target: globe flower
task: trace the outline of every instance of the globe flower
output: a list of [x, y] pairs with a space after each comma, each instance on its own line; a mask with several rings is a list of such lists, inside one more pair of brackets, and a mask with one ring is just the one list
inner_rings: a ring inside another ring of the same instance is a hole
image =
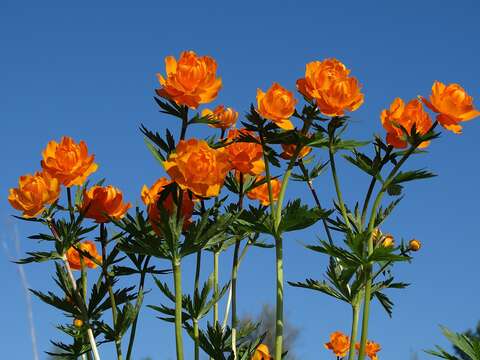
[[332, 351], [337, 357], [342, 357], [346, 356], [346, 355], [349, 350], [350, 345], [350, 341], [349, 337], [341, 332], [337, 331], [338, 332], [333, 332], [330, 336], [330, 341], [327, 343], [325, 343], [325, 348]]
[[83, 201], [80, 210], [86, 218], [94, 219], [98, 223], [105, 223], [110, 221], [110, 218], [118, 219], [122, 218], [131, 206], [131, 203], [123, 203], [123, 194], [119, 189], [110, 185], [105, 187], [99, 186], [94, 186], [89, 189], [84, 191], [83, 196]]
[[48, 174], [44, 172], [37, 172], [33, 175], [28, 174], [20, 177], [17, 188], [10, 188], [9, 193], [8, 200], [14, 208], [23, 212], [23, 217], [28, 218], [34, 217], [41, 213], [45, 209], [45, 205], [54, 203], [58, 198], [60, 194], [60, 185], [57, 179], [53, 178]]
[[[252, 200], [256, 200], [260, 201], [262, 205], [267, 206], [270, 204], [270, 200], [268, 187], [268, 183], [267, 182], [255, 187], [246, 193], [248, 198]], [[272, 195], [273, 201], [277, 201], [280, 193], [281, 185], [281, 181], [277, 179], [271, 179], [270, 183], [272, 188]], [[259, 176], [256, 181], [261, 181], [266, 178], [263, 176]]]
[[263, 150], [261, 145], [253, 142], [248, 142], [234, 141], [239, 138], [241, 134], [254, 136], [253, 132], [243, 129], [238, 130], [236, 129], [231, 129], [228, 134], [227, 139], [230, 144], [224, 148], [232, 169], [237, 170], [244, 174], [255, 175], [261, 174], [265, 169], [265, 165], [263, 159]]
[[[377, 354], [381, 349], [381, 345], [373, 341], [367, 341], [366, 344], [365, 350], [365, 354], [372, 360], [378, 360], [378, 358]], [[360, 343], [356, 343], [355, 346], [357, 351], [359, 351], [360, 347]]]
[[204, 109], [202, 112], [202, 116], [209, 116], [217, 122], [208, 125], [215, 128], [219, 128], [225, 130], [235, 125], [238, 118], [238, 113], [231, 108], [226, 108], [221, 104], [212, 110], [208, 109]]
[[265, 118], [274, 122], [281, 128], [287, 130], [291, 130], [295, 128], [289, 119], [293, 114], [295, 110], [295, 106], [297, 102], [294, 97], [292, 92], [287, 90], [277, 83], [274, 83], [265, 93], [261, 90], [257, 88], [257, 112]]
[[199, 104], [208, 103], [215, 99], [222, 85], [222, 80], [216, 76], [217, 64], [215, 60], [208, 56], [198, 56], [194, 51], [186, 51], [181, 53], [180, 59], [178, 61], [172, 56], [165, 57], [166, 73], [166, 78], [160, 74], [156, 74], [162, 87], [155, 91], [159, 96], [170, 99], [181, 105], [185, 105], [191, 108], [197, 108]]
[[[155, 232], [159, 235], [161, 232], [157, 224], [161, 221], [161, 213], [159, 207], [163, 207], [169, 215], [172, 215], [175, 208], [174, 198], [172, 193], [168, 194], [162, 201], [162, 203], [158, 203], [161, 197], [162, 191], [164, 191], [166, 186], [172, 184], [173, 182], [164, 177], [158, 179], [149, 189], [145, 184], [143, 187], [141, 196], [143, 201], [147, 208], [149, 219]], [[183, 227], [184, 231], [191, 223], [191, 218], [193, 214], [194, 203], [188, 192], [184, 190], [181, 206], [181, 214], [184, 220]]]
[[167, 160], [163, 162], [163, 166], [174, 182], [175, 182], [184, 190], [189, 190], [196, 195], [203, 197], [210, 197], [218, 195], [223, 184], [227, 173], [230, 169], [230, 165], [228, 159], [228, 155], [222, 150], [218, 150], [211, 148], [205, 140], [190, 139], [188, 140], [181, 140], [177, 146], [175, 152], [171, 154]]
[[446, 85], [439, 81], [435, 81], [432, 87], [432, 92], [428, 101], [425, 97], [421, 97], [422, 100], [430, 109], [438, 114], [436, 119], [443, 127], [457, 134], [461, 133], [462, 127], [459, 123], [470, 120], [480, 115], [480, 111], [474, 108], [473, 103], [473, 98], [458, 84], [453, 83], [448, 85]]
[[[432, 125], [432, 122], [430, 117], [423, 107], [421, 102], [417, 99], [413, 99], [405, 105], [404, 101], [397, 97], [391, 104], [389, 109], [384, 109], [381, 114], [381, 121], [384, 128], [387, 132], [386, 142], [396, 148], [404, 148], [408, 145], [406, 136], [402, 128], [403, 127], [410, 136], [412, 129], [415, 126], [417, 132], [422, 135], [426, 134], [430, 129]], [[429, 141], [424, 141], [417, 147], [424, 148], [429, 145]]]
[[395, 243], [394, 241], [394, 237], [390, 234], [388, 234], [384, 236], [382, 242], [382, 246], [388, 248], [393, 247]]
[[94, 155], [89, 155], [87, 145], [82, 141], [75, 143], [72, 138], [64, 136], [58, 144], [56, 141], [50, 141], [42, 154], [43, 158], [41, 165], [44, 171], [60, 181], [59, 182], [67, 187], [83, 184], [88, 176], [97, 170], [98, 166], [94, 161]]
[[409, 243], [409, 249], [412, 251], [416, 251], [420, 250], [421, 246], [422, 246], [420, 241], [416, 239], [411, 239]]
[[254, 354], [251, 360], [271, 360], [272, 358], [270, 355], [269, 351], [268, 346], [264, 344], [260, 344], [256, 349]]
[[[97, 267], [97, 264], [93, 260], [86, 256], [82, 255], [72, 246], [67, 250], [66, 255], [67, 260], [71, 269], [76, 270], [81, 270], [83, 261], [84, 266], [93, 269]], [[98, 262], [102, 262], [102, 257], [98, 253], [94, 241], [85, 240], [87, 241], [77, 243], [76, 247], [82, 251], [87, 253]]]
[[[289, 160], [293, 156], [298, 145], [294, 144], [281, 144], [283, 151], [280, 155], [283, 159]], [[300, 152], [297, 157], [297, 159], [301, 159], [309, 154], [312, 150], [312, 148], [307, 146], [303, 146]]]
[[321, 113], [328, 116], [343, 116], [346, 110], [350, 111], [354, 111], [362, 105], [364, 100], [364, 96], [361, 92], [361, 86], [356, 78], [349, 76], [350, 70], [347, 69], [345, 65], [336, 59], [327, 59], [323, 61], [317, 61], [311, 62], [306, 65], [305, 77], [297, 80], [297, 89], [306, 98], [315, 102]]

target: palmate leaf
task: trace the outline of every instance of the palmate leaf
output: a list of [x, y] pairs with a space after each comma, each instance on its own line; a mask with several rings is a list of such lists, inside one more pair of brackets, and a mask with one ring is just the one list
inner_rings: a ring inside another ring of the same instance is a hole
[[51, 260], [56, 260], [61, 259], [61, 256], [56, 252], [27, 252], [26, 254], [31, 255], [28, 257], [24, 258], [17, 261], [15, 261], [15, 263], [20, 264], [25, 264], [35, 262], [39, 263]]
[[288, 281], [288, 284], [295, 287], [303, 288], [318, 291], [343, 301], [349, 302], [349, 299], [344, 297], [340, 292], [333, 288], [324, 281], [320, 281], [312, 279], [307, 279], [303, 282], [294, 282]]
[[411, 181], [416, 180], [431, 178], [437, 176], [437, 175], [429, 171], [422, 169], [418, 170], [416, 170], [410, 171], [400, 172], [392, 179], [391, 184], [398, 184]]
[[391, 202], [386, 208], [380, 207], [377, 212], [376, 218], [375, 219], [375, 223], [374, 227], [379, 227], [383, 222], [393, 211], [403, 198], [404, 197], [401, 197]]
[[355, 254], [350, 252], [347, 250], [337, 246], [331, 244], [325, 241], [320, 241], [321, 245], [320, 246], [314, 245], [307, 245], [306, 247], [311, 250], [329, 255], [334, 258], [341, 262], [341, 264], [347, 267], [352, 268], [359, 268], [365, 264], [365, 260]]
[[[462, 351], [466, 356], [472, 360], [480, 360], [480, 340], [474, 338], [466, 334], [461, 334], [452, 332], [447, 327], [441, 326], [442, 333], [454, 346]], [[442, 358], [450, 360], [460, 360], [462, 359], [449, 353], [440, 347], [436, 345], [436, 350], [427, 350], [426, 353]]]
[[333, 145], [333, 151], [336, 152], [340, 150], [353, 150], [359, 147], [365, 146], [371, 143], [371, 141], [367, 141], [347, 140], [343, 140], [338, 137], [334, 142]]
[[306, 205], [302, 205], [300, 199], [297, 199], [292, 202], [287, 203], [286, 207], [282, 211], [282, 216], [278, 231], [280, 233], [304, 229], [314, 224], [319, 220], [328, 218], [332, 214], [333, 210], [324, 210], [318, 207], [310, 208]]

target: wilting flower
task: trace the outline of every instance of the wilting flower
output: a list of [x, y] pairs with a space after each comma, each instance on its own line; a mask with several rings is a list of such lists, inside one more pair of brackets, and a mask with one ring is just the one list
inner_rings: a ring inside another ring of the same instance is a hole
[[119, 189], [110, 185], [105, 187], [99, 186], [94, 186], [89, 189], [84, 191], [83, 196], [83, 202], [80, 210], [86, 218], [94, 219], [98, 223], [104, 223], [110, 221], [110, 218], [118, 219], [122, 218], [131, 206], [131, 203], [123, 203], [123, 194]]
[[334, 332], [330, 335], [330, 341], [327, 343], [325, 343], [325, 348], [332, 351], [337, 357], [342, 357], [346, 356], [346, 355], [349, 350], [350, 345], [350, 341], [349, 337], [341, 332], [338, 331]]
[[228, 161], [228, 155], [222, 150], [218, 150], [211, 148], [206, 141], [195, 139], [181, 140], [175, 150], [163, 164], [165, 169], [172, 179], [175, 182], [184, 190], [190, 190], [196, 195], [203, 197], [210, 197], [218, 195], [223, 184], [227, 173], [230, 169], [230, 165]]
[[251, 360], [271, 360], [272, 358], [270, 355], [269, 351], [268, 346], [264, 344], [260, 344], [256, 349], [254, 354]]
[[[408, 135], [411, 135], [411, 132], [414, 126], [417, 132], [422, 135], [426, 134], [430, 129], [432, 125], [432, 122], [430, 117], [423, 107], [421, 102], [417, 99], [413, 99], [405, 105], [404, 101], [397, 97], [390, 106], [389, 110], [384, 109], [381, 114], [381, 122], [387, 133], [386, 142], [396, 148], [404, 148], [408, 145], [406, 135], [401, 127], [405, 129]], [[424, 141], [417, 147], [422, 148], [428, 147], [430, 141]]]
[[[174, 198], [172, 193], [168, 194], [162, 201], [162, 203], [158, 203], [162, 197], [162, 192], [165, 191], [165, 187], [173, 183], [172, 181], [164, 177], [162, 177], [155, 182], [150, 188], [144, 185], [142, 189], [141, 197], [146, 206], [153, 229], [157, 234], [162, 233], [158, 227], [158, 224], [161, 219], [161, 213], [159, 207], [163, 207], [170, 216], [175, 208]], [[185, 230], [190, 225], [194, 207], [194, 204], [192, 199], [187, 191], [183, 191], [183, 194], [181, 206], [181, 214], [184, 220], [183, 227]]]
[[297, 101], [294, 97], [293, 93], [287, 90], [277, 83], [274, 83], [265, 93], [261, 90], [257, 88], [257, 110], [259, 114], [265, 118], [270, 120], [277, 124], [281, 128], [287, 130], [292, 130], [294, 127], [289, 118], [293, 115]]
[[416, 251], [420, 250], [421, 246], [421, 242], [420, 241], [416, 239], [411, 239], [409, 243], [409, 249], [412, 251]]
[[345, 111], [354, 111], [360, 107], [364, 100], [364, 96], [361, 92], [361, 86], [356, 78], [349, 76], [350, 70], [347, 69], [344, 64], [335, 59], [325, 59], [327, 60], [310, 62], [306, 66], [305, 78], [297, 79], [297, 88], [300, 93], [310, 100], [314, 100], [321, 113], [328, 116], [340, 116], [344, 115]]
[[178, 61], [172, 56], [165, 57], [166, 71], [166, 79], [161, 74], [157, 74], [158, 79], [162, 87], [156, 90], [158, 95], [172, 100], [179, 104], [193, 108], [197, 108], [199, 104], [208, 103], [215, 99], [222, 85], [222, 80], [216, 76], [217, 65], [216, 61], [212, 58], [208, 56], [198, 56], [194, 51], [186, 51], [181, 53], [180, 59]]
[[53, 178], [48, 174], [44, 172], [37, 172], [33, 175], [28, 174], [20, 177], [17, 189], [12, 187], [9, 191], [8, 201], [14, 208], [23, 212], [23, 216], [27, 218], [34, 217], [41, 213], [45, 208], [45, 204], [51, 204], [58, 199], [60, 192], [60, 185], [57, 179]]
[[238, 117], [238, 113], [231, 108], [226, 108], [221, 104], [212, 110], [208, 109], [204, 109], [202, 112], [202, 116], [206, 116], [208, 115], [217, 122], [208, 125], [215, 128], [219, 128], [225, 130], [233, 126], [236, 122]]
[[[377, 354], [381, 349], [381, 345], [373, 341], [368, 341], [366, 342], [365, 353], [371, 360], [378, 360], [378, 358]], [[360, 343], [356, 343], [355, 346], [357, 351], [359, 351], [360, 347]]]
[[[270, 200], [268, 186], [268, 181], [262, 184], [255, 187], [251, 190], [247, 192], [247, 197], [252, 200], [256, 200], [260, 201], [262, 205], [267, 206], [270, 204]], [[277, 179], [271, 179], [270, 184], [271, 184], [273, 201], [278, 200], [281, 188], [281, 181]], [[256, 178], [256, 182], [261, 182], [259, 181], [265, 180], [265, 176], [260, 176]]]
[[439, 81], [435, 81], [432, 87], [432, 93], [429, 100], [421, 96], [422, 101], [433, 111], [438, 113], [437, 118], [438, 122], [445, 128], [457, 134], [461, 134], [462, 126], [458, 123], [470, 120], [480, 115], [480, 111], [475, 109], [473, 103], [473, 98], [458, 84], [453, 83], [448, 85], [446, 85]]
[[[66, 254], [67, 260], [71, 269], [76, 270], [81, 270], [82, 266], [82, 261], [85, 266], [92, 269], [96, 268], [97, 264], [93, 260], [86, 256], [82, 255], [72, 246], [67, 250]], [[102, 259], [98, 253], [94, 242], [88, 240], [76, 244], [76, 247], [82, 251], [87, 253], [98, 262], [101, 263]]]
[[263, 150], [260, 144], [252, 142], [248, 142], [234, 141], [242, 135], [246, 136], [247, 135], [254, 136], [253, 132], [243, 129], [238, 130], [236, 129], [231, 129], [228, 134], [227, 141], [232, 143], [224, 148], [232, 169], [237, 170], [244, 174], [257, 175], [261, 174], [265, 170], [265, 165], [262, 159], [263, 155]]
[[[292, 144], [281, 144], [283, 151], [280, 155], [283, 159], [289, 160], [293, 156], [298, 145]], [[297, 159], [301, 159], [307, 155], [312, 151], [312, 148], [307, 146], [303, 146], [299, 153], [297, 157]]]
[[82, 185], [88, 176], [97, 170], [98, 166], [94, 161], [94, 155], [89, 155], [85, 142], [81, 141], [77, 144], [69, 137], [62, 137], [60, 144], [55, 141], [50, 141], [42, 154], [43, 158], [41, 165], [45, 172], [49, 173], [53, 177], [58, 179], [60, 183], [68, 187], [75, 185]]

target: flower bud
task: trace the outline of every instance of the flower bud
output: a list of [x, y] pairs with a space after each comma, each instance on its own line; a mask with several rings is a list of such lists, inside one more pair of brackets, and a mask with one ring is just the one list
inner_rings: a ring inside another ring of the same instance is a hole
[[83, 326], [83, 321], [80, 319], [74, 319], [73, 323], [75, 327], [80, 328]]
[[412, 251], [416, 251], [420, 250], [421, 246], [421, 242], [420, 241], [416, 239], [411, 239], [409, 243], [409, 249]]
[[394, 237], [390, 234], [386, 234], [383, 238], [382, 242], [382, 246], [388, 248], [393, 247], [395, 243], [394, 241]]

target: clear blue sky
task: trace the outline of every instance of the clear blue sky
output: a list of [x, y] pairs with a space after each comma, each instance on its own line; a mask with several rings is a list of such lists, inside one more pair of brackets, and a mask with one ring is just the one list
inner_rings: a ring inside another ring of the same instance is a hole
[[[334, 56], [347, 64], [364, 85], [366, 102], [354, 115], [349, 136], [368, 139], [375, 132], [383, 134], [378, 113], [397, 96], [407, 99], [429, 92], [432, 81], [459, 82], [480, 102], [479, 69], [480, 59], [478, 17], [480, 7], [477, 1], [362, 1], [294, 1], [182, 2], [143, 1], [139, 2], [114, 1], [92, 2], [42, 2], [3, 0], [0, 4], [0, 158], [1, 162], [0, 193], [5, 198], [0, 203], [1, 235], [11, 246], [12, 210], [6, 200], [8, 188], [16, 185], [18, 176], [38, 169], [41, 151], [48, 141], [66, 135], [86, 141], [100, 166], [93, 178], [107, 177], [108, 181], [124, 190], [126, 197], [134, 203], [139, 202], [139, 190], [144, 183], [151, 184], [163, 172], [145, 148], [137, 128], [142, 123], [153, 129], [175, 128], [176, 122], [159, 114], [152, 98], [156, 83], [155, 72], [164, 72], [163, 57], [189, 49], [216, 57], [224, 85], [216, 103], [226, 103], [244, 113], [255, 97], [257, 87], [265, 89], [275, 80], [292, 90], [308, 61]], [[420, 359], [429, 358], [420, 350], [444, 343], [437, 326], [442, 323], [458, 331], [474, 326], [479, 318], [478, 257], [480, 250], [478, 231], [478, 139], [480, 135], [480, 118], [467, 124], [461, 137], [445, 132], [413, 166], [428, 167], [440, 175], [432, 180], [408, 185], [407, 195], [385, 228], [399, 239], [418, 237], [425, 246], [412, 263], [398, 266], [395, 271], [399, 280], [413, 283], [406, 291], [390, 292], [397, 306], [390, 320], [375, 302], [370, 337], [382, 344], [381, 359], [404, 360], [417, 350]], [[302, 330], [296, 353], [303, 360], [332, 358], [322, 346], [331, 331], [349, 329], [349, 308], [322, 295], [288, 287], [286, 291], [287, 318]], [[0, 331], [2, 358], [31, 359], [31, 353], [23, 293], [15, 266], [0, 256], [2, 325]], [[263, 304], [273, 301], [274, 256], [271, 250], [254, 250], [248, 254], [240, 275], [240, 314], [255, 314]], [[304, 249], [300, 244], [314, 241], [320, 226], [309, 231], [291, 234], [286, 241], [286, 279], [294, 280], [321, 276], [325, 268], [325, 259]], [[151, 354], [155, 360], [173, 359], [174, 345], [171, 326], [155, 319], [152, 310], [144, 309], [141, 315], [136, 360]], [[62, 315], [34, 298], [34, 314], [40, 351], [49, 350], [49, 339], [61, 336], [54, 327]], [[341, 161], [340, 170], [347, 200], [352, 202], [365, 194], [366, 176], [348, 170]], [[31, 286], [46, 291], [54, 286], [49, 274], [53, 266], [44, 264], [25, 267]], [[28, 223], [18, 223], [23, 251], [33, 250], [40, 246], [25, 238], [38, 229]], [[331, 178], [327, 173], [315, 183], [325, 204], [333, 199]], [[310, 200], [310, 194], [302, 187], [294, 185], [288, 196]], [[164, 300], [155, 289], [145, 299], [145, 304], [157, 304]], [[193, 277], [191, 262], [188, 258], [185, 279], [188, 287]], [[191, 129], [190, 136], [204, 136], [209, 132], [200, 126]], [[223, 269], [230, 266], [230, 253], [223, 257]], [[104, 352], [113, 354], [110, 346]], [[228, 277], [224, 269], [222, 281]]]

